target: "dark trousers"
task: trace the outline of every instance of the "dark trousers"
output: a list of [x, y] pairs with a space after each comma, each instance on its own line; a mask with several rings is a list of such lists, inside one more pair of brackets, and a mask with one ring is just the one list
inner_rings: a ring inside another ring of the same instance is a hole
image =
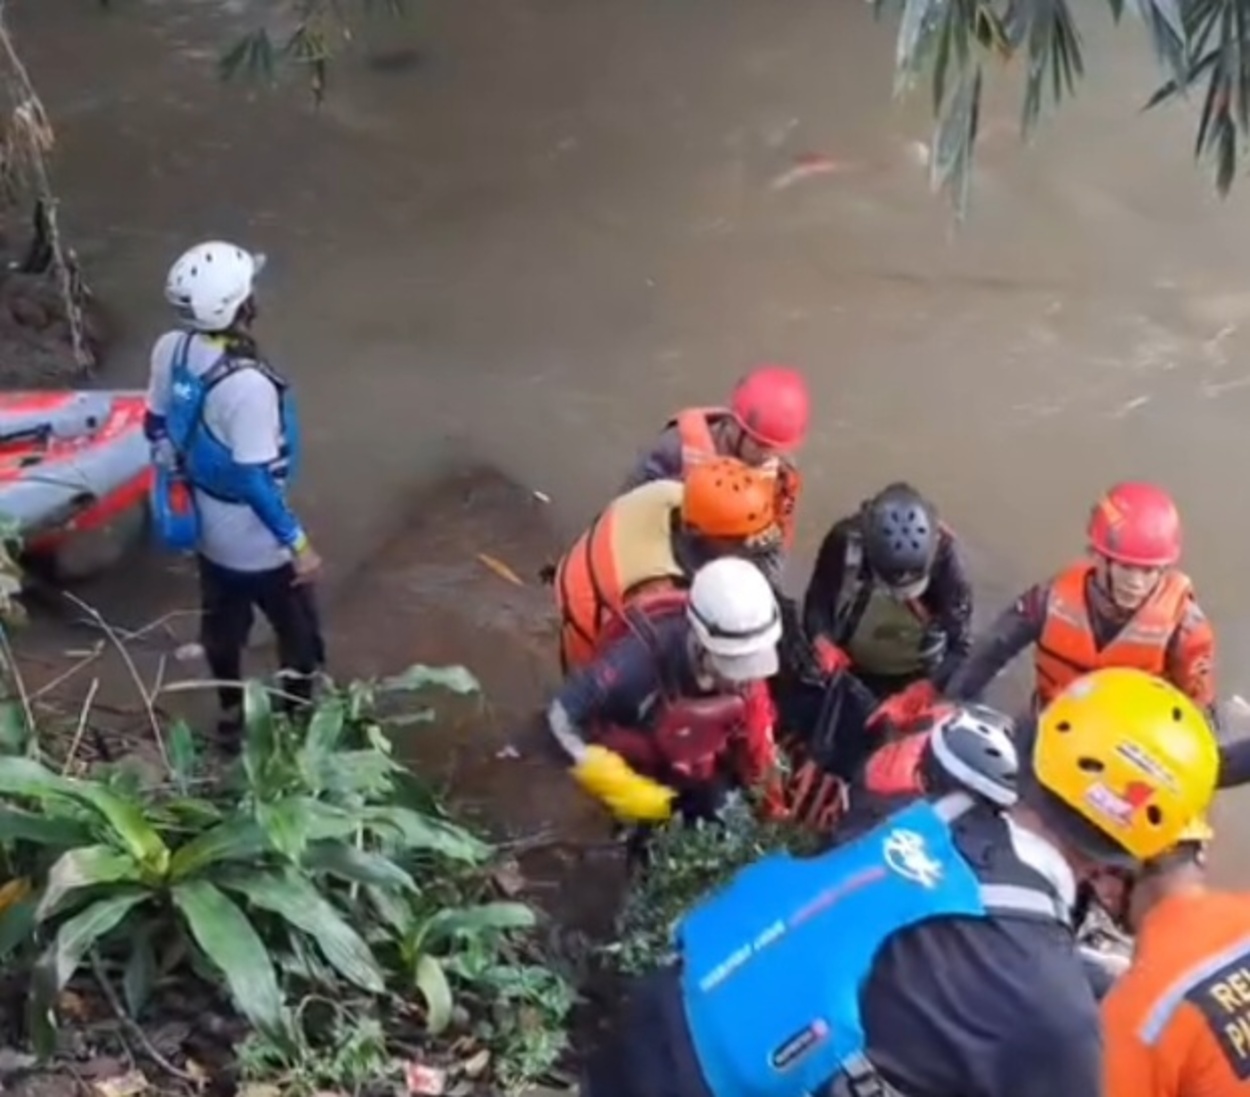
[[[275, 631], [281, 675], [279, 688], [285, 695], [281, 706], [288, 710], [311, 698], [314, 674], [325, 664], [325, 650], [312, 584], [295, 585], [295, 571], [290, 564], [264, 571], [244, 572], [224, 567], [200, 556], [199, 567], [202, 620], [201, 641], [210, 671], [218, 682], [238, 683], [243, 679], [242, 658], [254, 621], [255, 609], [259, 609]], [[243, 693], [240, 684], [217, 687], [224, 720], [236, 721], [241, 718]]]

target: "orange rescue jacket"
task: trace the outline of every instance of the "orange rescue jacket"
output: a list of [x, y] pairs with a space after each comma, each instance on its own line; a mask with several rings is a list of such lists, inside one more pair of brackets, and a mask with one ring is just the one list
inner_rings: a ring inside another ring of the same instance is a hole
[[557, 564], [554, 587], [561, 623], [560, 652], [563, 672], [589, 663], [598, 648], [604, 627], [626, 604], [646, 594], [686, 585], [688, 578], [675, 556], [672, 539], [674, 516], [680, 512], [683, 490], [679, 482], [664, 480], [645, 483], [611, 502]]
[[1148, 914], [1137, 938], [1133, 964], [1103, 1002], [1106, 1097], [1243, 1097], [1250, 1092], [1250, 895], [1201, 891], [1172, 895]]
[[[730, 409], [715, 407], [700, 407], [682, 410], [668, 425], [677, 429], [681, 444], [682, 464], [683, 469], [700, 460], [718, 454], [713, 429], [715, 423], [731, 415]], [[765, 466], [775, 474], [777, 482], [777, 510], [782, 528], [783, 543], [789, 548], [793, 540], [796, 508], [801, 485], [801, 477], [794, 465], [787, 460], [777, 459]]]
[[1170, 641], [1184, 622], [1193, 597], [1191, 581], [1177, 570], [1166, 572], [1146, 603], [1134, 614], [1110, 643], [1101, 648], [1097, 647], [1087, 601], [1087, 582], [1095, 566], [1085, 561], [1060, 574], [1051, 584], [1047, 604], [1047, 614], [1035, 652], [1036, 697], [1044, 705], [1075, 679], [1094, 670], [1109, 667], [1135, 668], [1160, 677], [1167, 676]]

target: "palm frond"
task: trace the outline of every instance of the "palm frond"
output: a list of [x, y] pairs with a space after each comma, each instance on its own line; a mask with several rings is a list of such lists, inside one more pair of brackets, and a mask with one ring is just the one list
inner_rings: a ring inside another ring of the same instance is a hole
[[[950, 194], [958, 218], [966, 213], [977, 134], [981, 91], [995, 64], [1022, 61], [1024, 82], [1021, 117], [1022, 137], [1030, 137], [1047, 108], [1057, 107], [1073, 95], [1086, 68], [1081, 37], [1075, 15], [1079, 0], [871, 0], [877, 16], [896, 15], [899, 21], [895, 55], [895, 92], [900, 95], [914, 88], [925, 73], [931, 73], [930, 99], [935, 121], [932, 183]], [[1129, 13], [1144, 27], [1153, 54], [1167, 78], [1145, 106], [1148, 110], [1205, 82], [1206, 87], [1194, 147], [1195, 157], [1214, 164], [1214, 180], [1219, 193], [1226, 194], [1235, 176], [1242, 144], [1250, 133], [1250, 0], [1105, 0], [1117, 24]]]
[[1212, 163], [1216, 188], [1222, 196], [1227, 194], [1236, 175], [1242, 145], [1250, 131], [1250, 0], [1189, 0], [1181, 6], [1186, 43], [1184, 72], [1168, 81], [1147, 101], [1146, 110], [1184, 94], [1190, 86], [1206, 81], [1194, 148], [1195, 159]]

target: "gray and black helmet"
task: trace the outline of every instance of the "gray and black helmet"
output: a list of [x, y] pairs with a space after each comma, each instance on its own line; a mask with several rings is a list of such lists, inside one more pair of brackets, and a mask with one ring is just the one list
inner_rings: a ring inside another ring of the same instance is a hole
[[929, 796], [940, 796], [955, 792], [964, 792], [1001, 808], [1013, 807], [1018, 797], [1019, 763], [1014, 738], [1014, 722], [1007, 716], [986, 706], [975, 704], [951, 705], [937, 717], [920, 760], [920, 777]]
[[861, 518], [864, 558], [874, 575], [891, 587], [904, 587], [928, 577], [939, 545], [939, 525], [933, 508], [910, 484], [896, 483], [890, 485], [864, 504]]

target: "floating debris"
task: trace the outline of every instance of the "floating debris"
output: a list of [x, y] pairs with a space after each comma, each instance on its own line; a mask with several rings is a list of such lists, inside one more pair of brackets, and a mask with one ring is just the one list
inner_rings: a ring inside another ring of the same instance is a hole
[[510, 566], [487, 553], [478, 553], [477, 558], [480, 562], [499, 577], [517, 586], [525, 586], [524, 582]]

